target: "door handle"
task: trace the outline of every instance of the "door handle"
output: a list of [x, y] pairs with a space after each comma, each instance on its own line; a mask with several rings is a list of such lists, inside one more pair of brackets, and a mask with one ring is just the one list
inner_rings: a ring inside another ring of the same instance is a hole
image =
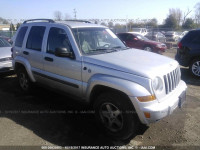
[[29, 52], [25, 51], [23, 51], [23, 54], [28, 55], [29, 55]]
[[47, 57], [43, 58], [47, 61], [53, 62], [53, 58]]

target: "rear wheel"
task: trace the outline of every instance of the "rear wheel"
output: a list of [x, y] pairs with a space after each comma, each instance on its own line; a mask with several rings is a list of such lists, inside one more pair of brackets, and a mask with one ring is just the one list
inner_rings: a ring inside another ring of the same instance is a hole
[[26, 93], [30, 92], [30, 91], [32, 84], [30, 80], [26, 70], [24, 69], [26, 68], [21, 67], [17, 72], [18, 82], [19, 80], [19, 85], [24, 92]]
[[200, 77], [200, 59], [194, 59], [190, 65], [190, 70], [191, 74], [197, 77]]
[[135, 112], [133, 105], [129, 99], [125, 96], [124, 95], [113, 92], [109, 93], [104, 93], [99, 96], [98, 97], [95, 102], [94, 106], [95, 112], [95, 114], [98, 124], [102, 125], [100, 127], [105, 131], [107, 135], [115, 139], [120, 140], [124, 140], [130, 138], [136, 130], [139, 121]]

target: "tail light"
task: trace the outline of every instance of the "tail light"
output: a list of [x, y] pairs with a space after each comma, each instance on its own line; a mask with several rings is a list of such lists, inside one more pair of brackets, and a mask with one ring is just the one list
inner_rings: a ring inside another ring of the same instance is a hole
[[178, 44], [178, 48], [181, 49], [182, 47], [182, 43], [180, 41]]

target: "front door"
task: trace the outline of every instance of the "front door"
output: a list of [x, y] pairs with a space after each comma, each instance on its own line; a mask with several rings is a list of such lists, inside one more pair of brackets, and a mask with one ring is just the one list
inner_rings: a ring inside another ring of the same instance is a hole
[[77, 61], [76, 59], [77, 58], [73, 59], [66, 57], [61, 57], [55, 56], [55, 49], [58, 48], [65, 48], [73, 52], [73, 51], [69, 38], [68, 39], [69, 32], [68, 30], [60, 27], [50, 27], [49, 30], [48, 39], [47, 37], [46, 51], [43, 56], [44, 66], [44, 76], [49, 85], [50, 86], [54, 88], [59, 89], [70, 94], [78, 96], [81, 96], [82, 83], [81, 78], [81, 65], [82, 65], [81, 61]]

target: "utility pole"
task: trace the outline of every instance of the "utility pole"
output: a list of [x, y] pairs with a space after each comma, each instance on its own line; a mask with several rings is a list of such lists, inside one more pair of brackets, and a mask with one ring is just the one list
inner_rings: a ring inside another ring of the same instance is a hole
[[74, 17], [75, 21], [76, 20], [76, 16], [77, 12], [76, 9], [73, 9]]

